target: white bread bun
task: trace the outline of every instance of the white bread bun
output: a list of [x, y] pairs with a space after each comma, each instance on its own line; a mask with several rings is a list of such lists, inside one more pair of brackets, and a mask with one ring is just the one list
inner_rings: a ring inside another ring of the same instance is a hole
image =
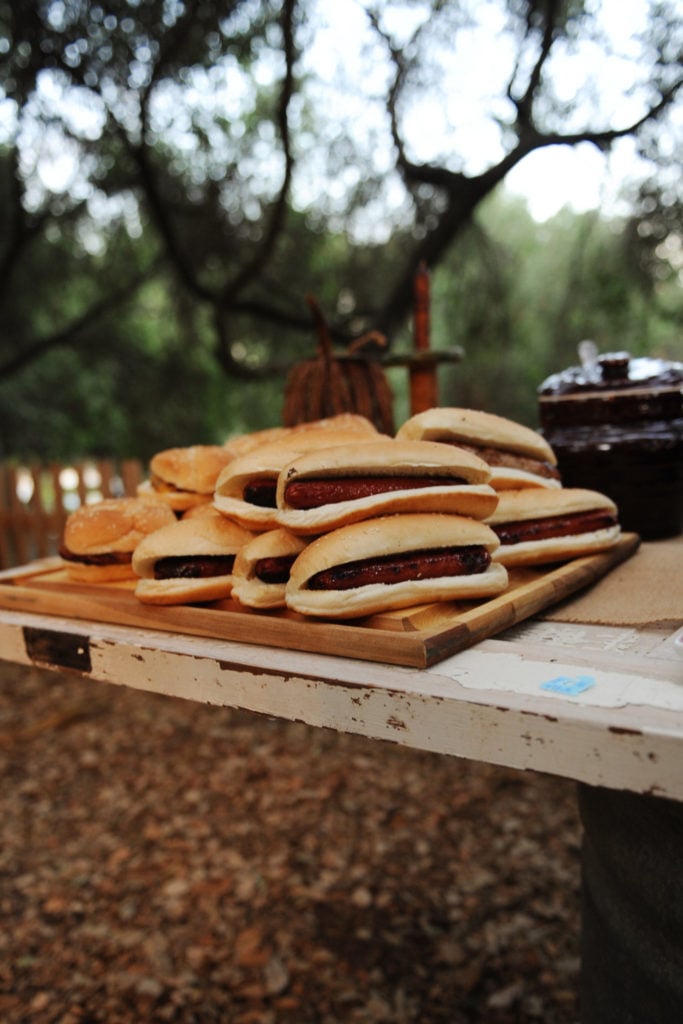
[[306, 540], [280, 528], [259, 534], [241, 548], [236, 557], [233, 569], [233, 583], [232, 596], [245, 606], [260, 609], [285, 607], [286, 582], [268, 582], [258, 575], [258, 568], [265, 559], [288, 559], [296, 557], [306, 546]]
[[[202, 516], [179, 520], [147, 537], [137, 548], [133, 557], [133, 569], [138, 579], [134, 594], [143, 602], [154, 604], [172, 604], [218, 600], [229, 596], [232, 589], [232, 565], [238, 550], [253, 537], [251, 533], [222, 516]], [[217, 575], [190, 575], [195, 570], [182, 568], [185, 575], [171, 575], [156, 579], [161, 559], [177, 559], [183, 562], [213, 558], [229, 560], [230, 568]]]
[[366, 417], [360, 414], [351, 412], [344, 412], [335, 415], [296, 424], [285, 428], [293, 434], [315, 430], [327, 429], [333, 431], [356, 431], [377, 436], [382, 436], [375, 425]]
[[135, 575], [132, 569], [130, 557], [129, 559], [107, 565], [100, 565], [64, 560], [64, 567], [70, 581], [88, 584], [109, 583], [123, 581], [131, 581], [135, 579]]
[[561, 485], [555, 453], [545, 438], [538, 432], [507, 418], [480, 410], [455, 407], [434, 407], [409, 418], [399, 429], [396, 435], [397, 439], [418, 439], [465, 445], [490, 464], [491, 470], [491, 485], [497, 490], [530, 487], [556, 488]]
[[289, 426], [274, 427], [252, 432], [228, 439], [223, 446], [235, 457], [239, 457], [263, 445], [289, 438], [303, 432], [325, 429], [332, 431], [343, 431], [352, 430], [380, 436], [378, 431], [372, 422], [362, 415], [348, 412], [334, 416]]
[[504, 591], [508, 581], [507, 572], [503, 566], [492, 561], [485, 570], [467, 574], [407, 579], [396, 582], [373, 582], [343, 589], [311, 589], [310, 582], [318, 573], [352, 563], [393, 555], [446, 551], [462, 548], [483, 547], [491, 557], [499, 545], [495, 533], [481, 521], [462, 516], [433, 513], [409, 513], [379, 517], [339, 528], [312, 541], [297, 558], [292, 568], [286, 590], [287, 607], [303, 615], [345, 619], [431, 602], [489, 597]]
[[[472, 454], [453, 446], [429, 441], [400, 441], [388, 438], [359, 446], [344, 444], [299, 456], [280, 472], [277, 491], [277, 523], [293, 532], [306, 535], [319, 534], [349, 523], [392, 512], [437, 512], [457, 514], [483, 519], [494, 510], [499, 497], [489, 484], [490, 470], [487, 464]], [[293, 483], [321, 480], [329, 481], [384, 477], [424, 477], [440, 481], [423, 487], [406, 487], [306, 508], [293, 508], [288, 496], [288, 488]], [[454, 477], [465, 482], [454, 483]]]
[[[569, 559], [609, 549], [617, 543], [621, 534], [617, 506], [609, 497], [597, 491], [580, 488], [562, 488], [554, 490], [536, 490], [524, 489], [501, 492], [495, 512], [486, 521], [500, 536], [501, 544], [493, 558], [507, 566], [545, 564]], [[522, 534], [516, 528], [517, 524], [529, 526]], [[556, 535], [552, 535], [553, 523], [558, 531]]]
[[284, 438], [289, 434], [289, 428], [283, 427], [273, 427], [236, 436], [225, 441], [223, 446], [233, 458], [238, 458], [262, 446]]
[[183, 512], [210, 499], [214, 491], [216, 480], [220, 472], [234, 457], [223, 445], [193, 445], [166, 449], [155, 454], [150, 461], [150, 479], [143, 482], [138, 488], [138, 496], [143, 497], [153, 496], [168, 503], [175, 512]]
[[130, 562], [132, 553], [145, 536], [176, 521], [173, 511], [161, 501], [148, 501], [133, 497], [103, 499], [93, 504], [81, 505], [69, 515], [64, 528], [60, 550], [69, 579], [81, 582], [102, 582], [136, 578]]
[[206, 517], [215, 518], [220, 516], [220, 514], [213, 504], [212, 500], [209, 499], [191, 507], [179, 515], [179, 518], [186, 519], [201, 518]]
[[[308, 430], [291, 433], [233, 460], [220, 474], [216, 482], [214, 497], [214, 507], [221, 513], [253, 531], [266, 531], [278, 527], [275, 497], [278, 478], [281, 470], [301, 454], [305, 452], [325, 449], [336, 443], [363, 444], [375, 441], [378, 436], [377, 432], [361, 431], [354, 427], [332, 433], [329, 427], [316, 429], [312, 426]], [[262, 485], [272, 490], [272, 504], [266, 505], [255, 504], [245, 498], [245, 488]]]

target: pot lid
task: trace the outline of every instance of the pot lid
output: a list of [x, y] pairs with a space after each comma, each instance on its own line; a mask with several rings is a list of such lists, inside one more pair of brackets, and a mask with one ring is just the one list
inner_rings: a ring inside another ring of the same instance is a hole
[[636, 388], [656, 391], [666, 389], [683, 387], [683, 363], [652, 357], [631, 357], [628, 352], [621, 351], [599, 354], [595, 341], [585, 340], [578, 345], [579, 364], [547, 377], [537, 389], [540, 396], [560, 396], [569, 394], [626, 390]]

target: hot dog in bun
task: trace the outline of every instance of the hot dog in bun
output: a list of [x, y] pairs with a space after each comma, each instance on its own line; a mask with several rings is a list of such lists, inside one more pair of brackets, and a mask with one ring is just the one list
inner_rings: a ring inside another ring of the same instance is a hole
[[285, 591], [293, 562], [306, 545], [306, 540], [282, 529], [275, 529], [257, 535], [238, 551], [234, 564], [232, 597], [244, 605], [255, 608], [279, 608], [285, 606]]
[[360, 445], [347, 444], [303, 454], [282, 470], [279, 477], [276, 496], [279, 524], [299, 534], [318, 534], [340, 526], [390, 512], [449, 512], [483, 519], [493, 511], [499, 498], [489, 484], [490, 470], [486, 463], [465, 450], [435, 442], [386, 439]]
[[562, 488], [554, 490], [522, 490], [501, 492], [497, 508], [487, 521], [499, 538], [500, 546], [493, 557], [507, 566], [541, 564], [564, 560], [608, 549], [616, 545], [621, 533], [616, 505], [607, 496], [595, 491], [576, 488]]
[[453, 407], [434, 407], [412, 417], [403, 424], [396, 435], [398, 439], [423, 439], [455, 444], [474, 452], [491, 466], [491, 485], [497, 490], [530, 487], [556, 488], [561, 483], [555, 454], [546, 440], [537, 432], [513, 421], [484, 411]]
[[501, 564], [492, 561], [492, 554], [498, 546], [497, 536], [485, 523], [467, 517], [434, 513], [418, 513], [384, 516], [340, 528], [311, 541], [294, 562], [286, 589], [286, 601], [289, 608], [304, 615], [346, 619], [429, 602], [487, 597], [500, 593], [507, 584], [507, 572]]
[[85, 582], [100, 582], [136, 578], [131, 563], [132, 554], [142, 539], [148, 534], [176, 521], [173, 511], [162, 502], [126, 497], [103, 500], [94, 504], [82, 505], [70, 514], [66, 522], [59, 551], [70, 579]]
[[143, 603], [158, 604], [170, 604], [211, 601], [228, 597], [233, 585], [232, 571], [237, 551], [254, 536], [238, 525], [222, 517], [205, 516], [179, 520], [150, 536], [138, 546], [133, 557], [133, 570], [139, 578], [134, 593]]
[[169, 448], [155, 454], [150, 461], [150, 478], [138, 486], [138, 495], [142, 497], [153, 496], [166, 502], [174, 511], [181, 513], [198, 504], [211, 502], [218, 473], [235, 457], [222, 445], [193, 445], [186, 447]]
[[303, 452], [325, 448], [346, 441], [354, 446], [374, 441], [378, 435], [365, 431], [359, 431], [354, 428], [332, 432], [327, 427], [318, 430], [310, 429], [260, 447], [232, 461], [221, 473], [217, 479], [213, 501], [217, 510], [249, 529], [262, 532], [277, 527], [276, 496], [278, 478], [282, 469]]

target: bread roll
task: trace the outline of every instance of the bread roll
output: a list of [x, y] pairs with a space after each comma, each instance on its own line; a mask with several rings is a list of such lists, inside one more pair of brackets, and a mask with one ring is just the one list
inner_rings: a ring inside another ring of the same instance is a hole
[[491, 513], [497, 504], [497, 493], [489, 486], [490, 472], [488, 465], [477, 457], [459, 448], [434, 442], [385, 439], [362, 445], [346, 444], [303, 455], [295, 459], [280, 472], [277, 490], [277, 523], [293, 532], [305, 535], [317, 534], [368, 518], [392, 512], [447, 512], [482, 519]]
[[231, 452], [221, 445], [194, 445], [186, 447], [178, 447], [166, 449], [155, 454], [150, 461], [150, 479], [143, 482], [138, 489], [139, 497], [154, 497], [164, 501], [176, 512], [181, 513], [196, 505], [201, 504], [211, 499], [219, 473], [233, 458]]
[[372, 422], [362, 415], [348, 412], [338, 415], [310, 421], [287, 427], [283, 426], [268, 428], [244, 434], [227, 440], [224, 445], [234, 457], [239, 457], [265, 444], [288, 439], [303, 432], [323, 430], [336, 431], [344, 431], [351, 430], [380, 436], [378, 430]]
[[286, 589], [286, 603], [289, 608], [304, 615], [340, 619], [347, 619], [418, 604], [449, 600], [486, 598], [504, 591], [508, 578], [505, 568], [491, 559], [499, 543], [492, 529], [480, 521], [463, 516], [432, 513], [409, 513], [379, 517], [342, 527], [311, 541], [294, 562]]
[[569, 559], [609, 549], [617, 543], [621, 534], [617, 507], [611, 499], [596, 491], [578, 488], [562, 488], [554, 490], [526, 489], [500, 492], [498, 507], [486, 521], [499, 537], [500, 545], [494, 558], [507, 566], [546, 564]]
[[556, 488], [561, 485], [556, 456], [551, 447], [541, 434], [512, 420], [479, 410], [455, 407], [434, 407], [412, 417], [403, 424], [397, 433], [397, 439], [420, 439], [455, 444], [473, 452], [489, 464], [491, 469], [491, 486], [497, 490], [531, 487]]
[[263, 532], [277, 527], [276, 494], [278, 477], [282, 469], [303, 452], [325, 449], [338, 442], [347, 442], [354, 447], [375, 441], [378, 433], [352, 428], [333, 432], [328, 428], [302, 430], [262, 446], [232, 461], [221, 473], [216, 482], [213, 505], [223, 514], [251, 530]]
[[232, 596], [245, 606], [260, 609], [285, 608], [285, 591], [292, 563], [306, 545], [306, 540], [282, 529], [275, 529], [257, 535], [238, 552], [234, 563]]
[[143, 603], [158, 604], [173, 604], [211, 601], [229, 597], [233, 583], [232, 571], [236, 554], [254, 535], [224, 517], [202, 516], [179, 520], [151, 535], [137, 547], [133, 559], [133, 570], [139, 578], [134, 593]]
[[76, 581], [90, 583], [130, 579], [136, 578], [131, 563], [132, 553], [143, 538], [152, 532], [177, 521], [175, 515], [165, 503], [131, 497], [123, 497], [103, 500], [93, 504], [81, 505], [68, 516], [59, 549], [69, 578]]

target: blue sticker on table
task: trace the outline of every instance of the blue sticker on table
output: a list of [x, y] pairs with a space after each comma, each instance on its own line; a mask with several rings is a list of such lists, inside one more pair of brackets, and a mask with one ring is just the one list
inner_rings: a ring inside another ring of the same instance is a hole
[[567, 676], [559, 676], [552, 679], [541, 684], [541, 689], [547, 691], [557, 693], [566, 696], [576, 696], [595, 686], [595, 679], [591, 676], [580, 675], [575, 677]]

